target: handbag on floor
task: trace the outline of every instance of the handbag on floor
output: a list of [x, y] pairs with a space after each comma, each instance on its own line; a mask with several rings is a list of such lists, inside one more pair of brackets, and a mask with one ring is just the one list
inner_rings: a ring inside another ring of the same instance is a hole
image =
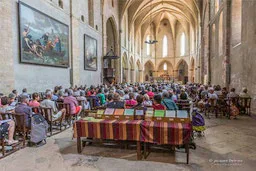
[[32, 116], [31, 127], [31, 134], [30, 143], [37, 144], [41, 144], [42, 140], [43, 141], [46, 143], [47, 134], [49, 126], [47, 122], [44, 117], [40, 114], [35, 114]]

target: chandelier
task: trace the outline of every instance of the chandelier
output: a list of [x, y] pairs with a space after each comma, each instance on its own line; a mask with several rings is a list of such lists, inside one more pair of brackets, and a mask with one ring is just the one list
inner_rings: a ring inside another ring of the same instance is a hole
[[[150, 27], [150, 34], [149, 38], [151, 38], [152, 33], [151, 35], [152, 21], [152, 0], [151, 0], [151, 4], [150, 15], [150, 19], [149, 23]], [[148, 39], [150, 40], [146, 40], [145, 43], [148, 44], [154, 44], [158, 42], [158, 41], [154, 39], [155, 40]]]

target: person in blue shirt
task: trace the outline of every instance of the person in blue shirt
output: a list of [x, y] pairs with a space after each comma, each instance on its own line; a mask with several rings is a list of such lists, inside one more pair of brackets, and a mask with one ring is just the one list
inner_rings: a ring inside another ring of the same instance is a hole
[[170, 98], [169, 97], [169, 93], [167, 92], [163, 92], [162, 97], [163, 95], [163, 98], [161, 104], [165, 106], [166, 108], [166, 110], [178, 110], [178, 108], [175, 102]]

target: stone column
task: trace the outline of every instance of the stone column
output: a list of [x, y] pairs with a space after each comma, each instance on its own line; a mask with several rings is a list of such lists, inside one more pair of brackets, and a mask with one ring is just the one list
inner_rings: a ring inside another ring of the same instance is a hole
[[178, 80], [178, 70], [174, 70], [174, 81]]
[[143, 70], [139, 70], [139, 82], [143, 82]]
[[13, 90], [15, 86], [14, 65], [14, 49], [13, 45], [17, 43], [13, 43], [13, 24], [12, 17], [15, 13], [14, 14], [12, 10], [13, 6], [12, 5], [14, 4], [13, 1], [7, 0], [1, 0], [0, 5], [0, 9], [1, 13], [0, 18], [1, 23], [0, 26], [0, 33], [2, 42], [3, 42], [0, 47], [0, 70], [1, 68], [0, 77], [0, 87], [1, 93], [7, 94], [11, 92], [12, 88]]

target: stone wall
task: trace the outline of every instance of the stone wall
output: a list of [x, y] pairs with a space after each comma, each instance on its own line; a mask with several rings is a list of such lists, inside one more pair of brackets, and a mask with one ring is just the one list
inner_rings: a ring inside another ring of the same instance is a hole
[[[94, 20], [95, 27], [93, 28], [88, 25], [88, 13], [86, 13], [88, 6], [87, 0], [83, 1], [85, 5], [81, 5], [80, 1], [76, 0], [72, 0], [72, 22], [73, 28], [72, 33], [70, 32], [70, 39], [69, 43], [70, 47], [69, 51], [70, 53], [70, 68], [61, 68], [20, 63], [19, 45], [18, 12], [18, 0], [1, 0], [0, 5], [0, 10], [1, 14], [0, 19], [0, 33], [3, 44], [0, 48], [0, 77], [1, 82], [0, 85], [0, 92], [9, 93], [12, 89], [16, 89], [20, 92], [22, 88], [26, 87], [30, 93], [37, 91], [43, 91], [48, 88], [52, 88], [57, 85], [62, 85], [68, 88], [71, 84], [72, 76], [74, 85], [93, 85], [101, 83], [101, 70], [102, 44], [102, 31], [101, 0], [94, 0]], [[59, 7], [58, 0], [39, 0], [35, 1], [27, 0], [21, 0], [26, 4], [44, 13], [69, 26], [69, 31], [70, 29], [70, 0], [63, 0], [63, 9]], [[98, 72], [94, 71], [88, 71], [84, 70], [84, 34], [87, 34], [97, 39], [98, 47]], [[84, 15], [85, 21], [81, 21], [81, 15]], [[73, 48], [71, 45], [71, 34], [73, 38]], [[71, 57], [71, 48], [73, 49], [73, 61]], [[98, 30], [94, 29], [97, 25]]]
[[[255, 56], [256, 52], [256, 38], [255, 34], [256, 24], [255, 16], [256, 18], [256, 13], [255, 9], [256, 5], [256, 1], [238, 0], [234, 0], [230, 1], [230, 7], [228, 1], [229, 0], [224, 0], [222, 5], [220, 3], [220, 10], [216, 13], [213, 12], [214, 4], [213, 6], [214, 1], [212, 0], [212, 4], [210, 6], [211, 16], [211, 20], [209, 21], [211, 30], [215, 26], [215, 32], [211, 32], [208, 38], [210, 38], [210, 64], [211, 84], [218, 84], [222, 86], [226, 85], [225, 81], [229, 79], [229, 75], [230, 75], [230, 81], [229, 88], [236, 88], [237, 93], [241, 92], [243, 87], [247, 87], [252, 98], [252, 104], [253, 112], [256, 113], [256, 94], [254, 90], [256, 90], [256, 76], [255, 69], [253, 68], [256, 64]], [[223, 11], [223, 36], [220, 32], [219, 25], [220, 15]], [[230, 63], [230, 73], [225, 76], [225, 62]], [[219, 39], [222, 35], [224, 41], [222, 47], [225, 53], [219, 53], [221, 52]], [[228, 30], [228, 16], [231, 16], [230, 21], [231, 19], [231, 31]], [[227, 57], [229, 49], [230, 50], [229, 61]], [[228, 8], [232, 9], [230, 13], [228, 13]], [[231, 38], [226, 36], [231, 35]]]

